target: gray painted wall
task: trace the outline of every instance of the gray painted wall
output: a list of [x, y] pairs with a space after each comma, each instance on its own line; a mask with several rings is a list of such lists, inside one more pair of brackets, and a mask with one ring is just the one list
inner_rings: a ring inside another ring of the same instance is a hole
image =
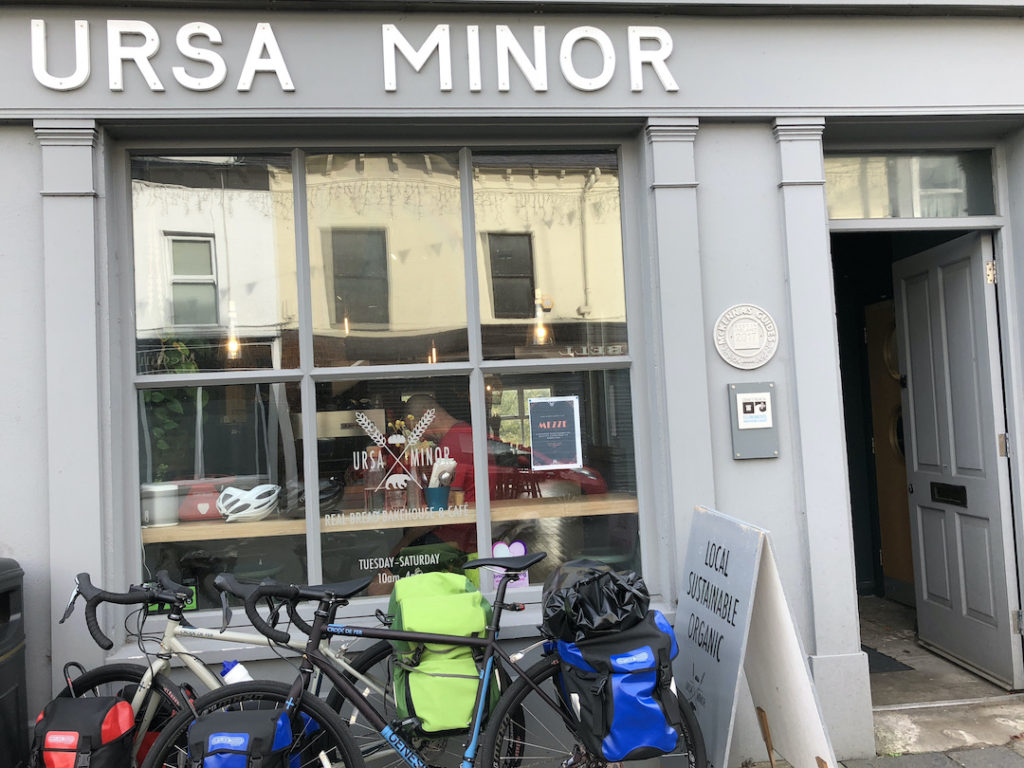
[[49, 590], [50, 579], [47, 448], [45, 438], [46, 415], [44, 305], [41, 209], [41, 158], [34, 134], [29, 127], [0, 126], [0, 165], [8, 182], [0, 185], [0, 226], [5, 233], [0, 244], [0, 271], [6, 288], [0, 306], [0, 348], [4, 349], [5, 371], [0, 407], [0, 462], [7, 478], [0, 524], [0, 556], [16, 559], [25, 572], [24, 582], [27, 680], [29, 714], [33, 719], [48, 697], [50, 685], [50, 638], [52, 621]]

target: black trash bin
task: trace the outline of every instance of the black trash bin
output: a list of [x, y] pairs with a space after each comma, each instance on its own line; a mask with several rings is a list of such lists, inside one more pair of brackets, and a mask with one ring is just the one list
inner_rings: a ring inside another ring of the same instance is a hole
[[0, 557], [0, 755], [10, 756], [12, 768], [22, 768], [28, 765], [28, 722], [26, 690], [25, 642], [23, 608], [23, 571], [15, 560]]

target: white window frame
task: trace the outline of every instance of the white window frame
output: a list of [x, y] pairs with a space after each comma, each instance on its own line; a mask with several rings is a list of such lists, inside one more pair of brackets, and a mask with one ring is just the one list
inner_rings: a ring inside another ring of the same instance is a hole
[[[170, 314], [170, 326], [177, 329], [208, 328], [222, 325], [221, 318], [216, 243], [216, 238], [211, 235], [192, 233], [164, 232], [166, 246], [171, 290], [169, 298]], [[174, 289], [175, 285], [212, 285], [214, 292], [214, 321], [210, 323], [178, 323], [174, 313]], [[174, 245], [178, 242], [204, 242], [209, 245], [211, 270], [210, 275], [179, 275], [175, 273], [174, 262]]]

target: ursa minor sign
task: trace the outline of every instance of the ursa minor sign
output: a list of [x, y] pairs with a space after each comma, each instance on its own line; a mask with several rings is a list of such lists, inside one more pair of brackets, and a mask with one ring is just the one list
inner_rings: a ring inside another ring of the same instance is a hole
[[[445, 23], [436, 24], [426, 35], [403, 31], [397, 24], [380, 24], [381, 80], [384, 92], [398, 91], [400, 77], [411, 86], [428, 61], [437, 60], [438, 91], [453, 91], [453, 60], [465, 67], [464, 80], [469, 93], [490, 89], [505, 93], [511, 89], [511, 71], [515, 67], [533, 92], [547, 92], [549, 81], [548, 51], [557, 52], [557, 75], [578, 91], [598, 91], [608, 86], [624, 58], [632, 93], [645, 90], [645, 72], [667, 93], [680, 90], [666, 63], [674, 47], [670, 32], [659, 26], [630, 26], [610, 32], [595, 26], [575, 26], [559, 36], [550, 35], [545, 24], [518, 31], [500, 23], [482, 30], [480, 25], [468, 24], [458, 30]], [[186, 91], [208, 92], [230, 83], [237, 92], [250, 92], [257, 74], [275, 78], [282, 92], [292, 92], [302, 85], [293, 79], [288, 56], [270, 22], [256, 22], [247, 40], [227, 39], [219, 27], [204, 21], [190, 21], [163, 33], [146, 20], [110, 19], [99, 29], [83, 18], [73, 21], [73, 38], [64, 21], [51, 30], [51, 22], [37, 18], [30, 21], [32, 74], [38, 83], [52, 91], [73, 91], [86, 85], [92, 77], [93, 47], [105, 51], [107, 84], [111, 92], [125, 91], [125, 67], [136, 69], [151, 92], [164, 92], [170, 84]], [[177, 62], [160, 73], [154, 63], [158, 53], [170, 46], [177, 50]], [[579, 64], [580, 49], [597, 50], [599, 67]], [[484, 79], [484, 60], [496, 63], [493, 83]], [[53, 59], [74, 62], [73, 68], [53, 65]], [[243, 61], [236, 74], [230, 71], [228, 61]], [[69, 42], [62, 45], [51, 42], [58, 32]], [[452, 54], [456, 36], [464, 56]], [[244, 42], [247, 50], [243, 58], [239, 45]]]

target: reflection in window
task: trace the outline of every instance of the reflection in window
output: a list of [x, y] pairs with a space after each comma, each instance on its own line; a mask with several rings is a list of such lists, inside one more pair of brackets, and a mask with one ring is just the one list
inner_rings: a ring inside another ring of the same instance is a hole
[[[137, 157], [132, 160], [132, 192], [137, 368], [138, 373], [172, 373], [247, 368], [297, 367], [297, 300], [291, 171], [288, 157], [196, 157]], [[186, 364], [165, 350], [180, 348], [186, 351]]]
[[309, 155], [306, 164], [315, 365], [322, 367], [466, 360], [468, 356], [461, 193], [457, 156], [428, 153], [402, 153]]
[[959, 217], [995, 214], [991, 154], [986, 150], [953, 153], [905, 154], [830, 154], [825, 157], [826, 187], [829, 217], [833, 219], [923, 218]]
[[[292, 424], [299, 422], [299, 391], [296, 384], [235, 384], [220, 386], [160, 388], [139, 390], [140, 498], [144, 565], [148, 576], [166, 568], [181, 583], [198, 585], [201, 607], [217, 607], [220, 601], [212, 583], [217, 574], [226, 570], [245, 580], [272, 577], [301, 582], [306, 580], [304, 499], [298, 473], [300, 458]], [[267, 536], [266, 523], [273, 523], [275, 535]]]
[[[534, 154], [474, 155], [474, 216], [479, 229], [478, 254], [484, 356], [489, 359], [622, 355], [626, 353], [626, 326], [617, 160], [614, 153], [586, 154]], [[495, 253], [506, 262], [495, 266]]]
[[349, 329], [352, 323], [370, 323], [387, 324], [389, 319], [386, 242], [384, 230], [334, 230], [331, 234], [335, 298], [335, 318], [343, 318], [342, 324]]
[[490, 258], [491, 292], [495, 318], [533, 318], [535, 309], [534, 272], [531, 239], [529, 234], [505, 234], [489, 233], [485, 238]]
[[173, 281], [172, 289], [173, 323], [179, 325], [217, 324], [218, 318], [216, 284], [212, 254], [213, 244], [211, 238], [196, 238], [170, 237]]
[[[636, 488], [617, 159], [614, 152], [461, 155], [472, 173], [460, 173], [459, 154], [404, 152], [306, 154], [302, 190], [294, 190], [289, 156], [135, 157], [132, 163], [140, 503], [145, 575], [166, 567], [175, 579], [199, 586], [201, 607], [216, 604], [211, 579], [222, 569], [250, 579], [337, 581], [370, 574], [372, 594], [387, 594], [396, 579], [426, 569], [458, 570], [476, 556], [543, 550], [550, 556], [530, 580], [538, 585], [551, 568], [580, 554], [639, 569]], [[533, 404], [540, 397], [572, 406], [571, 462], [548, 433], [542, 446]], [[467, 309], [465, 221], [476, 222], [471, 237], [479, 306]], [[296, 238], [294, 200], [306, 200], [307, 236]], [[306, 546], [320, 546], [322, 570], [306, 574]], [[617, 357], [614, 370], [589, 370], [589, 357]], [[240, 375], [238, 369], [288, 369], [275, 381], [276, 374]], [[254, 503], [242, 516], [226, 507], [239, 498]], [[313, 395], [316, 413], [301, 417], [302, 398]], [[192, 374], [186, 387], [171, 387], [172, 374]], [[297, 264], [309, 264], [309, 281], [298, 279]], [[300, 323], [299, 303], [312, 309]], [[456, 363], [439, 376], [439, 362]], [[374, 376], [374, 365], [394, 366]]]

